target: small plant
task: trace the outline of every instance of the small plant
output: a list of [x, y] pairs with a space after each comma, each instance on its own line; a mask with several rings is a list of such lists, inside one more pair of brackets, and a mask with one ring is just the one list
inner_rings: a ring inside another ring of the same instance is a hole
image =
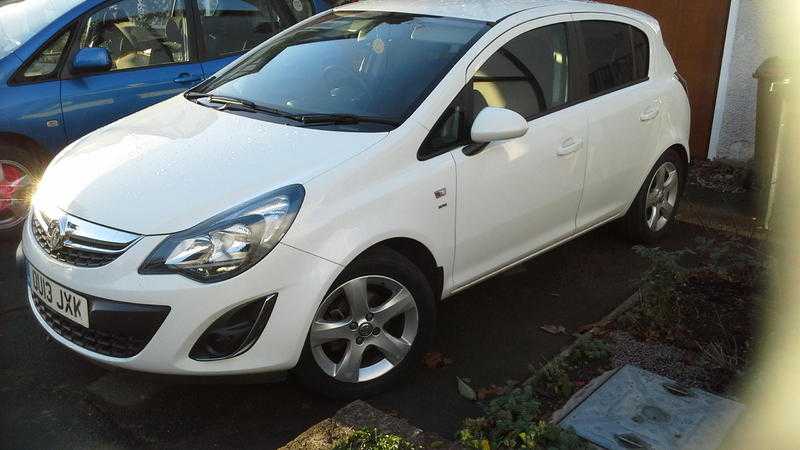
[[388, 434], [384, 434], [375, 429], [363, 429], [357, 431], [352, 435], [334, 446], [334, 450], [415, 450], [420, 449], [400, 436]]
[[599, 364], [605, 366], [610, 362], [610, 349], [605, 342], [595, 339], [582, 339], [566, 357], [555, 358], [537, 369], [529, 382], [489, 402], [484, 417], [466, 420], [457, 436], [459, 441], [469, 448], [481, 449], [508, 448], [543, 449], [579, 449], [590, 448], [571, 431], [564, 430], [543, 420], [552, 411], [542, 411], [542, 404], [537, 396], [553, 404], [563, 402], [575, 392], [575, 384], [570, 377], [570, 370]]
[[689, 255], [695, 254], [690, 250], [669, 251], [659, 248], [650, 248], [637, 246], [633, 249], [638, 255], [649, 260], [652, 265], [642, 274], [640, 292], [642, 296], [642, 303], [634, 312], [627, 315], [626, 320], [643, 323], [646, 327], [660, 331], [667, 330], [680, 321], [682, 312], [679, 296], [678, 288], [687, 278], [690, 270], [684, 266], [682, 261]]
[[733, 348], [729, 350], [722, 344], [718, 342], [714, 342], [707, 344], [698, 343], [698, 347], [701, 353], [708, 364], [715, 368], [725, 370], [734, 373], [739, 371], [742, 363], [742, 359], [739, 354], [735, 341], [733, 341]]
[[696, 238], [696, 252], [706, 257], [704, 267], [724, 280], [743, 284], [752, 287], [766, 274], [769, 268], [770, 258], [763, 252], [747, 244], [740, 237], [732, 236], [722, 242], [712, 239], [701, 237]]
[[520, 448], [535, 449], [560, 450], [589, 450], [594, 448], [578, 436], [571, 430], [566, 430], [548, 422], [540, 421], [519, 436]]
[[566, 399], [574, 392], [574, 385], [570, 379], [565, 366], [565, 361], [554, 359], [543, 365], [534, 378], [533, 384], [537, 386], [541, 392], [550, 397], [554, 397], [557, 399]]
[[583, 366], [591, 364], [600, 364], [605, 365], [610, 362], [611, 354], [611, 346], [606, 342], [599, 339], [581, 339], [569, 354], [566, 359], [566, 363], [571, 367]]

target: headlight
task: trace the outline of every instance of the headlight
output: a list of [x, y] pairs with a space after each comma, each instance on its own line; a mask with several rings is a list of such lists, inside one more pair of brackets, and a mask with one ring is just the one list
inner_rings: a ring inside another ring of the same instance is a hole
[[261, 260], [278, 244], [290, 227], [302, 203], [305, 192], [301, 185], [293, 185], [269, 193], [216, 216], [188, 230], [171, 235], [160, 244], [148, 257], [139, 269], [140, 274], [156, 274], [179, 273], [200, 282], [211, 283], [231, 278], [245, 271]]

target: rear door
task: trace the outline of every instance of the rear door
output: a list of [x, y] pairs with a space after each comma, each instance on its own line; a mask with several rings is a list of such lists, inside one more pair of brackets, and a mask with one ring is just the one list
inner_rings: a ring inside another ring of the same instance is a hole
[[62, 107], [68, 140], [74, 140], [102, 126], [189, 89], [202, 80], [202, 67], [196, 60], [191, 37], [186, 0], [123, 0], [109, 3], [87, 15], [82, 22], [73, 47], [73, 54], [81, 48], [102, 47], [108, 49], [113, 64], [110, 71], [97, 74], [83, 75], [72, 75], [68, 63], [62, 82]]
[[661, 102], [658, 89], [650, 78], [650, 73], [654, 73], [648, 36], [633, 22], [615, 15], [613, 20], [603, 14], [576, 14], [582, 48], [582, 79], [580, 96], [584, 99], [589, 120], [588, 135], [588, 160], [584, 192], [577, 218], [577, 229], [581, 230], [602, 222], [623, 212], [640, 187], [643, 168], [653, 153], [660, 124]]
[[206, 77], [210, 76], [249, 50], [257, 46], [281, 31], [313, 15], [315, 10], [314, 3], [310, 0], [187, 0], [196, 2], [199, 30], [199, 44], [203, 58], [202, 66]]

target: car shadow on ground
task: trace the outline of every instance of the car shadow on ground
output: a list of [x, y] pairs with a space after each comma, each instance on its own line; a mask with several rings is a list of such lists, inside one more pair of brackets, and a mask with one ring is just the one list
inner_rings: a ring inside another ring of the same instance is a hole
[[[222, 383], [196, 383], [183, 378], [152, 377], [101, 368], [81, 358], [48, 338], [28, 310], [23, 287], [14, 267], [14, 246], [0, 243], [0, 381], [0, 401], [5, 407], [0, 419], [0, 434], [8, 448], [84, 447], [126, 448], [137, 447], [184, 448], [238, 447], [273, 448], [282, 445], [312, 425], [332, 414], [345, 403], [313, 396], [290, 381], [268, 384], [247, 384], [235, 379]], [[455, 377], [470, 378], [474, 387], [526, 378], [531, 364], [538, 365], [572, 341], [571, 333], [581, 326], [599, 320], [632, 294], [645, 264], [610, 227], [604, 227], [452, 297], [440, 305], [438, 333], [434, 349], [453, 362], [438, 369], [422, 368], [412, 381], [388, 393], [367, 400], [375, 407], [401, 416], [422, 429], [450, 438], [464, 418], [481, 413], [479, 405], [458, 396]], [[679, 222], [661, 245], [667, 248], [687, 248], [704, 230]], [[569, 334], [551, 335], [539, 327], [552, 324], [564, 326]]]

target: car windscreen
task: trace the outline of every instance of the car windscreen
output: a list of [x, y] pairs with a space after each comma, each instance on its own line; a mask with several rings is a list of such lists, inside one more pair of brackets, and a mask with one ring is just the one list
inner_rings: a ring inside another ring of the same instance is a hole
[[15, 50], [53, 21], [74, 7], [80, 4], [82, 0], [40, 0], [8, 1], [0, 0], [0, 58], [4, 57]]
[[487, 23], [459, 19], [371, 11], [367, 12], [332, 12], [269, 42], [208, 83], [199, 87], [198, 91], [215, 96], [242, 99], [257, 105], [295, 115], [343, 115], [364, 117], [398, 123], [405, 120], [466, 51], [489, 27]]

